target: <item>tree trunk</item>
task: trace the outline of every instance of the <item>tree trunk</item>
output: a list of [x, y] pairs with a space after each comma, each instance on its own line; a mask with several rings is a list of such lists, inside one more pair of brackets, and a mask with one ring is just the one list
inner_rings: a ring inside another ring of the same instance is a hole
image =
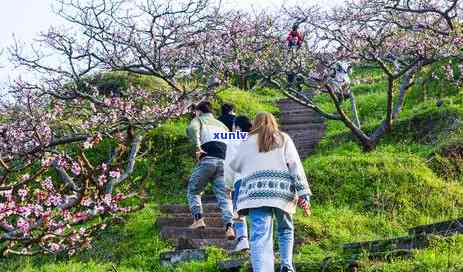
[[353, 116], [354, 121], [356, 126], [360, 129], [361, 129], [361, 125], [360, 120], [358, 114], [357, 108], [356, 101], [355, 97], [352, 91], [350, 91], [351, 108]]

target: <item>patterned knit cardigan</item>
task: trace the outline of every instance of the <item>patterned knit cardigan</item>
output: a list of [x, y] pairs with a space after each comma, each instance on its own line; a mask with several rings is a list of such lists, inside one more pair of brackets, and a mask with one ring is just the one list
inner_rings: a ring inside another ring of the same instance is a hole
[[[285, 143], [281, 147], [265, 153], [258, 152], [257, 139], [257, 135], [252, 135], [238, 147], [237, 154], [230, 164], [231, 168], [242, 176], [241, 185], [238, 197], [237, 209], [240, 214], [246, 214], [249, 208], [268, 207], [273, 207], [278, 208], [290, 214], [295, 213], [297, 204], [297, 197], [312, 194], [298, 154], [293, 142], [289, 136], [284, 134]], [[288, 164], [293, 167], [288, 168]]]

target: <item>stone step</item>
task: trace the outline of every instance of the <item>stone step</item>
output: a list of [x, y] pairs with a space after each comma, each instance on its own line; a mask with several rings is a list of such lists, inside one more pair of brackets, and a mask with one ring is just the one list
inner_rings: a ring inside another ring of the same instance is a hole
[[281, 112], [287, 111], [298, 110], [312, 110], [306, 106], [300, 104], [290, 99], [284, 99], [277, 102], [281, 110]]
[[300, 133], [305, 133], [308, 131], [316, 131], [314, 132], [323, 131], [325, 128], [325, 124], [321, 123], [312, 123], [292, 124], [283, 124], [282, 122], [281, 129], [282, 130], [286, 132], [289, 131], [293, 132], [298, 131], [300, 131]]
[[[170, 217], [159, 217], [156, 221], [156, 225], [160, 228], [169, 226], [176, 227], [186, 227], [190, 226], [193, 222], [193, 219], [191, 215], [186, 215], [188, 216], [181, 216], [183, 217], [178, 216]], [[205, 214], [204, 218], [206, 223], [207, 227], [223, 227], [223, 221], [220, 215], [211, 217], [209, 214]]]
[[295, 136], [290, 133], [288, 133], [293, 140], [296, 146], [301, 148], [305, 146], [314, 146], [318, 144], [319, 142], [318, 140], [314, 140], [313, 137], [303, 137], [305, 138]]
[[[357, 260], [364, 255], [353, 255], [345, 259], [338, 260], [334, 260], [329, 257], [325, 258], [322, 262], [318, 263], [295, 263], [296, 271], [331, 271], [329, 267], [339, 269], [340, 266], [345, 268], [341, 271], [358, 271], [359, 267]], [[412, 251], [401, 250], [399, 251], [394, 251], [382, 252], [374, 253], [367, 256], [371, 260], [384, 260], [388, 261], [397, 259], [398, 258], [402, 259], [414, 257]], [[251, 272], [250, 261], [248, 258], [241, 258], [239, 259], [232, 259], [224, 261], [219, 262], [218, 265], [220, 271], [239, 271], [245, 266], [249, 266]], [[278, 271], [279, 265], [275, 263], [275, 271]]]
[[217, 199], [216, 199], [215, 195], [204, 195], [201, 197], [202, 203], [217, 203]]
[[322, 132], [318, 130], [308, 130], [304, 131], [298, 130], [286, 130], [288, 131], [283, 131], [285, 132], [289, 135], [290, 135], [294, 142], [295, 141], [302, 141], [312, 143], [317, 143], [320, 141]]
[[390, 239], [382, 240], [369, 241], [353, 243], [343, 244], [342, 247], [344, 250], [359, 251], [365, 250], [371, 253], [387, 252], [392, 251], [403, 250], [420, 249], [425, 247], [429, 245], [429, 237], [425, 236], [415, 236], [411, 237], [407, 235], [406, 237], [402, 237]]
[[193, 249], [203, 249], [207, 247], [213, 246], [219, 248], [221, 248], [226, 250], [230, 250], [234, 247], [235, 243], [235, 241], [231, 241], [223, 239], [193, 239], [189, 238], [179, 237], [180, 238], [176, 238], [168, 239], [175, 244], [176, 250]]
[[[414, 253], [410, 250], [392, 250], [394, 251], [380, 252], [375, 252], [368, 255], [369, 260], [386, 261], [390, 261], [400, 259], [405, 259], [412, 258]], [[361, 258], [363, 254], [361, 254], [357, 256], [359, 257], [357, 258]], [[355, 257], [356, 256], [352, 257], [355, 258]]]
[[281, 124], [286, 124], [284, 125], [293, 124], [297, 124], [318, 123], [323, 123], [324, 121], [325, 120], [318, 115], [314, 115], [309, 112], [303, 112], [295, 114], [296, 113], [290, 112], [284, 112], [280, 114], [279, 120]]
[[459, 218], [459, 219], [450, 220], [436, 223], [432, 224], [417, 226], [408, 230], [409, 234], [414, 236], [419, 235], [433, 234], [446, 235], [450, 235], [458, 233], [463, 233], [463, 218]]
[[[344, 260], [333, 262], [328, 258], [327, 258], [320, 263], [308, 263], [298, 262], [294, 263], [296, 271], [331, 271], [330, 267], [338, 268], [343, 267], [341, 271], [350, 271], [354, 272], [358, 271], [359, 266], [356, 261]], [[248, 271], [252, 272], [252, 270], [249, 259], [245, 258], [239, 259], [234, 259], [222, 261], [218, 262], [219, 271], [235, 272], [242, 271]], [[279, 263], [275, 263], [274, 271], [279, 271], [280, 267]], [[247, 269], [243, 268], [247, 267]]]
[[160, 254], [160, 260], [161, 266], [171, 266], [180, 263], [184, 262], [199, 261], [204, 261], [207, 259], [207, 255], [205, 250], [201, 249], [188, 249], [184, 250], [178, 250], [174, 251], [164, 252]]
[[231, 241], [224, 239], [192, 239], [192, 243], [199, 248], [204, 248], [213, 246], [219, 248], [225, 249], [226, 250], [230, 250], [234, 247], [235, 243], [235, 241]]
[[[192, 215], [189, 211], [188, 213], [181, 213], [163, 214], [162, 216], [167, 218], [188, 217], [192, 217]], [[215, 217], [219, 217], [221, 218], [222, 216], [220, 212], [212, 212], [204, 214], [204, 217], [207, 218]]]
[[321, 115], [314, 111], [310, 109], [306, 108], [299, 108], [301, 109], [296, 109], [286, 110], [280, 111], [280, 117], [283, 116], [310, 116], [314, 118], [324, 119]]
[[[167, 214], [190, 213], [190, 209], [188, 205], [180, 204], [167, 204], [169, 205], [164, 205], [160, 206], [160, 212], [166, 214]], [[203, 207], [204, 213], [215, 213], [220, 212], [220, 210], [217, 205], [216, 203], [203, 203]]]
[[292, 138], [295, 144], [297, 144], [301, 146], [312, 145], [318, 144], [319, 141], [309, 137], [293, 137], [295, 136], [290, 134], [292, 133], [288, 133]]
[[169, 227], [162, 227], [160, 232], [163, 239], [167, 239], [174, 240], [180, 238], [180, 237], [194, 239], [226, 239], [225, 232], [225, 227], [207, 227], [204, 229], [197, 229], [193, 230], [186, 227], [173, 227], [167, 226]]

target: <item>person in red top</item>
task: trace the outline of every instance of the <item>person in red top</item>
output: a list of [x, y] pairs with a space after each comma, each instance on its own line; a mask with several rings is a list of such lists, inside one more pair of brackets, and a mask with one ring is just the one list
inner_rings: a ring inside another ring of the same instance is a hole
[[288, 44], [289, 48], [293, 48], [295, 47], [299, 48], [302, 44], [303, 40], [301, 33], [298, 30], [298, 25], [294, 25], [292, 29], [293, 30], [289, 32], [287, 39]]

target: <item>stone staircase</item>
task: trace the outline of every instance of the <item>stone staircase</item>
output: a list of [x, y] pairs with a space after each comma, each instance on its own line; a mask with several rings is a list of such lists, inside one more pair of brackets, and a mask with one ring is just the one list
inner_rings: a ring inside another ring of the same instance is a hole
[[216, 200], [214, 196], [203, 196], [202, 198], [206, 228], [204, 229], [192, 230], [187, 227], [193, 223], [193, 220], [188, 205], [178, 204], [163, 205], [160, 208], [162, 215], [157, 218], [156, 224], [160, 230], [161, 238], [169, 241], [176, 245], [176, 249], [180, 250], [187, 249], [201, 249], [210, 246], [214, 246], [228, 250], [233, 246], [233, 241], [226, 240], [224, 227], [220, 211]]
[[316, 112], [290, 99], [284, 99], [279, 101], [280, 115], [279, 121], [280, 121], [281, 130], [287, 133], [293, 140], [301, 158], [304, 158], [313, 153], [316, 147], [325, 133], [325, 129], [324, 118]]

